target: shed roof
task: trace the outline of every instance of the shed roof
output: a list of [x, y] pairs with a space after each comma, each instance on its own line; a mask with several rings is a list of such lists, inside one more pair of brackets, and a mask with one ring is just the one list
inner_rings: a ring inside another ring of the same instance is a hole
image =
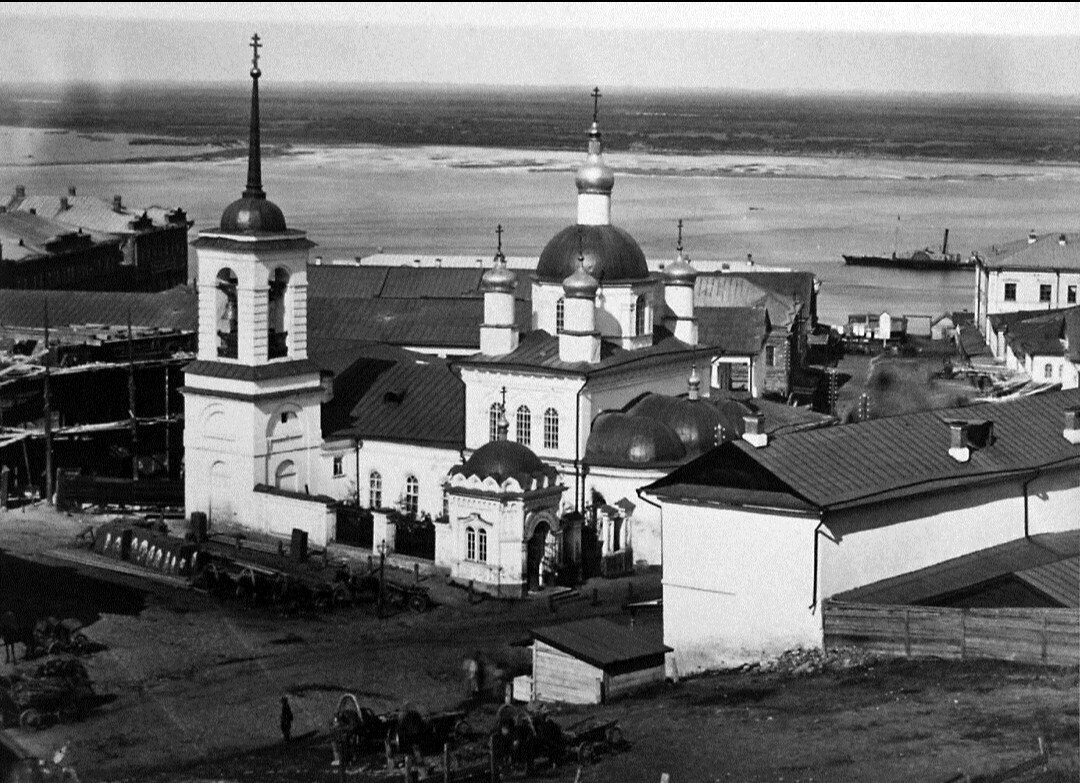
[[834, 596], [836, 600], [860, 603], [891, 604], [909, 604], [926, 603], [1004, 576], [1011, 575], [1065, 607], [1073, 608], [1080, 607], [1080, 530], [1023, 538], [947, 560], [928, 567], [860, 587]]
[[658, 642], [650, 640], [633, 630], [604, 618], [588, 618], [558, 625], [544, 626], [530, 630], [533, 638], [602, 669], [617, 664], [635, 661], [671, 652], [672, 648]]
[[[727, 442], [647, 488], [659, 494], [674, 494], [664, 487], [687, 483], [704, 487], [732, 487], [731, 480], [714, 466], [739, 459], [746, 482], [773, 490], [785, 487], [790, 494], [820, 509], [852, 507], [957, 486], [988, 481], [1003, 475], [1026, 472], [1080, 462], [1080, 447], [1063, 438], [1065, 410], [1080, 407], [1080, 389], [1046, 392], [1017, 399], [935, 411], [922, 411], [844, 425], [776, 434], [765, 447], [756, 448], [743, 441]], [[949, 456], [950, 420], [993, 420], [994, 440], [983, 448], [972, 448], [969, 461], [961, 463]]]

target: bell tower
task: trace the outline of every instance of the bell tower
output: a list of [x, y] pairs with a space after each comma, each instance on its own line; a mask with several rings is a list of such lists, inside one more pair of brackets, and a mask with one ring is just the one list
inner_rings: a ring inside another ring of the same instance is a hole
[[256, 521], [246, 518], [254, 504], [245, 501], [257, 484], [285, 490], [316, 492], [312, 467], [317, 464], [315, 451], [321, 444], [322, 374], [307, 356], [306, 303], [306, 268], [311, 242], [302, 231], [287, 228], [282, 210], [268, 198], [262, 185], [259, 104], [259, 35], [252, 36], [251, 99], [247, 182], [240, 198], [224, 208], [219, 227], [202, 231], [193, 243], [197, 257], [198, 315], [198, 358], [185, 368], [185, 492], [187, 512], [204, 511], [215, 525], [234, 523], [257, 527]]

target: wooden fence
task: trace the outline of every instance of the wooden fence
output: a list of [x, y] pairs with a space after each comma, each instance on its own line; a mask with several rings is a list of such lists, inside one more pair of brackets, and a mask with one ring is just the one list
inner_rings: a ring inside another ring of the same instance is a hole
[[1064, 608], [967, 608], [861, 604], [826, 600], [822, 609], [825, 648], [854, 647], [880, 655], [958, 659], [983, 658], [1052, 665], [1080, 665], [1080, 610]]

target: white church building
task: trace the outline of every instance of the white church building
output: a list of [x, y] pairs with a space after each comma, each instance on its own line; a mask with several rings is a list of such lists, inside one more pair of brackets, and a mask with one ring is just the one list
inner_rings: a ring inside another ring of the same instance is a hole
[[[306, 530], [314, 545], [335, 539], [333, 503], [353, 496], [372, 509], [393, 506], [410, 515], [436, 518], [436, 561], [471, 580], [511, 591], [542, 586], [550, 562], [575, 562], [580, 556], [582, 524], [594, 530], [608, 571], [661, 562], [660, 509], [640, 499], [635, 490], [715, 445], [720, 417], [700, 386], [699, 367], [707, 374], [714, 358], [699, 342], [694, 309], [695, 271], [682, 254], [681, 227], [676, 260], [652, 274], [634, 237], [611, 222], [614, 173], [604, 162], [596, 92], [586, 160], [576, 174], [577, 219], [546, 243], [531, 280], [532, 329], [521, 335], [515, 321], [515, 275], [507, 269], [501, 238], [493, 266], [483, 276], [484, 317], [478, 354], [454, 359], [448, 368], [440, 359], [398, 351], [400, 386], [381, 391], [388, 405], [411, 401], [399, 431], [364, 440], [361, 427], [328, 428], [328, 411], [351, 383], [348, 369], [333, 379], [309, 357], [307, 338], [307, 263], [312, 241], [292, 227], [262, 189], [259, 140], [258, 55], [253, 66], [248, 181], [241, 198], [225, 208], [218, 228], [202, 231], [193, 244], [198, 258], [199, 355], [185, 370], [185, 476], [187, 513], [206, 512], [212, 526], [235, 525], [284, 537], [295, 527]], [[494, 533], [491, 501], [508, 492], [520, 501], [517, 532]], [[436, 439], [408, 427], [422, 413], [462, 424], [459, 435], [450, 426]], [[515, 452], [505, 475], [494, 469], [507, 455], [493, 461], [488, 444]], [[538, 528], [549, 543], [530, 542]]]

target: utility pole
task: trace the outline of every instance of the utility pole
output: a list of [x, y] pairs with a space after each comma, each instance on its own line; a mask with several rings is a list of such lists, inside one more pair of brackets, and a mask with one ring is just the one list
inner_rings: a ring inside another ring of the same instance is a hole
[[135, 394], [135, 374], [133, 350], [133, 340], [131, 311], [129, 307], [127, 324], [128, 378], [129, 425], [131, 433], [131, 460], [132, 480], [138, 480], [138, 441]]
[[46, 450], [45, 496], [48, 503], [52, 504], [53, 492], [53, 454], [52, 415], [50, 393], [50, 368], [51, 362], [50, 353], [49, 318], [48, 301], [47, 296], [44, 301], [44, 332], [45, 354], [45, 368], [43, 393], [44, 419], [44, 431]]

